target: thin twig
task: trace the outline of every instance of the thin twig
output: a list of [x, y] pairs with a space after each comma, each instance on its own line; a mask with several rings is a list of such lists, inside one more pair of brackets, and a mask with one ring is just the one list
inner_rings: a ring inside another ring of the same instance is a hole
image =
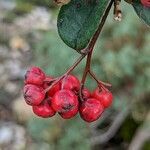
[[55, 85], [60, 81], [72, 71], [74, 70], [72, 69], [76, 69], [75, 68], [83, 59], [86, 55], [81, 55], [74, 64], [70, 67], [66, 73], [61, 76], [56, 80], [46, 89], [45, 88], [45, 93], [48, 91]]
[[90, 70], [89, 73], [94, 80], [99, 84], [101, 85], [101, 84], [105, 86], [109, 87], [113, 86], [109, 83], [107, 83], [97, 79], [97, 78], [94, 73]]
[[143, 124], [139, 127], [134, 136], [132, 140], [130, 145], [129, 146], [128, 150], [141, 150], [143, 145], [146, 141], [150, 139], [150, 125], [149, 127], [150, 119], [150, 111], [147, 115], [147, 116]]
[[125, 120], [129, 113], [129, 108], [126, 108], [126, 109], [119, 113], [118, 114], [110, 127], [107, 132], [102, 134], [101, 132], [100, 134], [96, 136], [91, 138], [91, 145], [102, 144], [108, 142], [116, 133], [122, 124], [124, 120]]

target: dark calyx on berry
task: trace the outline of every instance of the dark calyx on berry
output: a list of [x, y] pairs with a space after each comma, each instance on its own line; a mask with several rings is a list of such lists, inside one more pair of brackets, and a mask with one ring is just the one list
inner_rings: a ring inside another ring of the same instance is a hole
[[25, 100], [28, 105], [38, 105], [43, 101], [45, 97], [45, 93], [43, 88], [41, 87], [35, 86], [37, 85], [28, 84], [26, 86], [25, 84], [23, 91]]
[[74, 108], [68, 111], [62, 112], [59, 113], [61, 117], [65, 119], [69, 119], [75, 116], [78, 112], [78, 107], [74, 107]]
[[68, 112], [76, 108], [78, 108], [78, 99], [77, 97], [72, 91], [68, 90], [61, 90], [57, 92], [52, 99], [52, 106], [54, 110], [60, 113], [67, 112]]

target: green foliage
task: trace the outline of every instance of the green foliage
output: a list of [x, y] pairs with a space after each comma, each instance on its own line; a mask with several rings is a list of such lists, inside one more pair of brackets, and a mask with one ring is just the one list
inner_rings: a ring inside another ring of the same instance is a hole
[[87, 130], [85, 122], [81, 121], [79, 117], [78, 119], [74, 120], [68, 120], [66, 124], [67, 128], [66, 126], [63, 133], [63, 137], [61, 138], [60, 139], [58, 143], [57, 148], [59, 150], [59, 149], [70, 150], [90, 150], [90, 145], [87, 138]]
[[150, 140], [148, 140], [148, 142], [147, 140], [142, 148], [144, 150], [149, 150], [150, 148]]
[[17, 0], [15, 1], [19, 4], [18, 5], [22, 4], [21, 5], [28, 3], [33, 4], [31, 5], [36, 5], [48, 7], [54, 7], [54, 2], [51, 0]]
[[137, 2], [133, 4], [133, 6], [136, 12], [139, 17], [140, 18], [148, 25], [150, 26], [150, 8], [144, 6], [140, 3], [137, 3]]
[[58, 138], [58, 137], [61, 132], [61, 128], [59, 131], [59, 124], [57, 124], [57, 120], [51, 119], [47, 119], [35, 118], [35, 117], [31, 119], [28, 123], [28, 130], [33, 138], [34, 139], [39, 142], [42, 141], [46, 142], [50, 142], [50, 143], [54, 142], [54, 140]]
[[[34, 52], [37, 65], [41, 66], [47, 73], [53, 75], [51, 76], [55, 76], [63, 74], [65, 71], [65, 69], [69, 68], [73, 63], [75, 60], [79, 55], [75, 52], [70, 50], [70, 48], [64, 44], [62, 40], [61, 40], [56, 32], [57, 31], [49, 31], [51, 32], [47, 32], [43, 33], [43, 37], [39, 43], [35, 43], [34, 46]], [[78, 68], [75, 70], [75, 74], [79, 73], [79, 69], [81, 69], [82, 68]]]
[[136, 122], [135, 121], [133, 118], [129, 117], [125, 120], [125, 121], [123, 125], [120, 130], [120, 133], [119, 133], [122, 138], [123, 136], [124, 141], [130, 142], [132, 140], [132, 136], [133, 137], [136, 130], [139, 124]]
[[100, 0], [96, 1], [94, 0], [89, 1], [81, 0], [72, 0], [68, 5], [64, 5], [61, 9], [58, 18], [58, 31], [60, 36], [65, 43], [72, 48], [80, 52], [80, 50], [86, 47], [91, 38], [95, 32], [104, 13], [108, 5], [109, 1], [109, 0]]
[[26, 14], [24, 13], [29, 13], [33, 8], [34, 7], [31, 3], [27, 2], [21, 3], [23, 2], [18, 2], [18, 3], [14, 9], [13, 13], [19, 15]]
[[77, 118], [70, 120], [65, 121], [55, 116], [54, 118], [48, 119], [32, 118], [28, 123], [28, 130], [33, 139], [38, 143], [39, 143], [40, 147], [37, 148], [40, 150], [42, 144], [47, 143], [50, 150], [51, 149], [56, 149], [61, 150], [59, 149], [66, 150], [84, 150], [86, 147], [86, 150], [90, 150], [90, 146], [87, 140], [88, 134], [85, 123], [83, 122], [78, 118]]

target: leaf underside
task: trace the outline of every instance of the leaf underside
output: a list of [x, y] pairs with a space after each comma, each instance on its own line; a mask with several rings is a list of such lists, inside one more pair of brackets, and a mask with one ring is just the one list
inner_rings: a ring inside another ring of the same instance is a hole
[[70, 47], [80, 52], [80, 50], [85, 48], [88, 44], [91, 38], [94, 34], [97, 28], [108, 5], [110, 1], [111, 0], [71, 0], [71, 2], [67, 5], [62, 6], [59, 13], [58, 18], [57, 24], [58, 28], [58, 32], [63, 41]]
[[137, 2], [133, 4], [133, 6], [136, 12], [140, 19], [141, 18], [149, 27], [150, 25], [150, 8], [144, 6], [140, 3], [137, 3]]

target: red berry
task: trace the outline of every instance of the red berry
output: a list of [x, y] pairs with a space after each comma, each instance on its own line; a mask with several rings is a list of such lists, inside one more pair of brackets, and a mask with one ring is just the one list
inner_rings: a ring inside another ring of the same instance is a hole
[[[61, 85], [59, 81], [58, 83], [51, 88], [48, 92], [48, 96], [51, 97], [53, 97], [55, 93], [61, 89]], [[46, 83], [45, 81], [44, 86], [45, 89], [49, 87], [50, 85], [47, 81]], [[49, 76], [48, 78], [47, 76], [47, 80], [49, 80], [49, 83], [52, 79], [53, 81], [53, 78]]]
[[108, 108], [112, 103], [113, 97], [112, 93], [109, 91], [102, 90], [100, 91], [98, 87], [94, 92], [93, 95], [93, 97], [97, 99], [103, 104], [104, 108]]
[[35, 85], [28, 84], [26, 85], [25, 85], [23, 90], [24, 94], [24, 96], [25, 100], [28, 105], [38, 105], [44, 100], [45, 96], [45, 94], [44, 89]]
[[55, 93], [59, 91], [61, 88], [61, 87], [60, 83], [58, 83], [52, 87], [48, 92], [48, 95], [51, 97], [53, 97]]
[[62, 83], [62, 86], [60, 86], [64, 89], [75, 91], [78, 91], [80, 88], [80, 82], [76, 77], [72, 75], [69, 75], [63, 79], [61, 83]]
[[61, 90], [57, 92], [52, 99], [51, 104], [52, 102], [52, 108], [57, 112], [62, 113], [71, 111], [76, 108], [78, 107], [78, 99], [77, 97], [72, 91], [68, 90]]
[[69, 119], [75, 116], [78, 112], [78, 107], [73, 107], [75, 108], [68, 111], [59, 113], [62, 118], [65, 119]]
[[45, 78], [45, 74], [40, 68], [36, 67], [32, 67], [28, 70], [27, 71], [25, 75], [25, 84], [29, 84], [42, 85]]
[[34, 113], [38, 116], [41, 117], [46, 118], [54, 116], [56, 112], [53, 110], [49, 102], [47, 101], [43, 101], [43, 103], [41, 103], [41, 104], [37, 106], [33, 106], [32, 108]]
[[150, 7], [150, 0], [141, 0], [142, 5], [146, 7]]
[[82, 91], [83, 100], [84, 99], [86, 99], [90, 97], [91, 95], [90, 91], [86, 88], [85, 87]]
[[92, 122], [95, 121], [100, 117], [104, 110], [103, 106], [100, 102], [100, 101], [94, 98], [90, 98], [82, 102], [81, 103], [81, 104], [79, 108], [80, 115], [82, 119], [88, 122]]

